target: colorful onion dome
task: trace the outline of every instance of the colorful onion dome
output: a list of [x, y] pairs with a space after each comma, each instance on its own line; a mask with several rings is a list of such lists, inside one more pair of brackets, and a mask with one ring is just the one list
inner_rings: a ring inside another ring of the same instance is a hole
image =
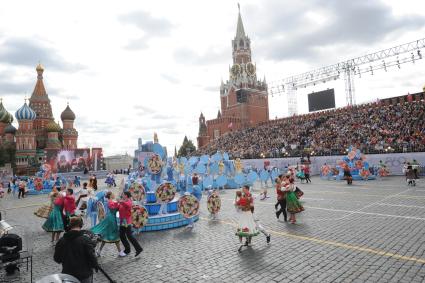
[[5, 129], [5, 134], [10, 134], [15, 135], [15, 134], [17, 130], [12, 124], [8, 124]]
[[59, 124], [53, 121], [49, 122], [46, 126], [47, 133], [48, 132], [60, 132], [61, 130], [61, 128]]
[[2, 101], [0, 104], [0, 121], [4, 120], [2, 119], [6, 117], [6, 112], [7, 112], [3, 105]]
[[36, 118], [36, 113], [28, 106], [26, 102], [25, 102], [23, 106], [16, 111], [15, 116], [18, 121], [21, 120], [35, 120]]
[[8, 123], [12, 123], [14, 119], [12, 113], [11, 115], [8, 111], [7, 114], [8, 114], [6, 119], [4, 121]]
[[12, 122], [13, 121], [13, 117], [4, 107], [2, 102], [0, 102], [0, 122], [7, 123], [7, 124]]
[[62, 121], [67, 120], [75, 120], [76, 117], [73, 111], [70, 109], [69, 104], [68, 104], [66, 108], [61, 114], [61, 119]]

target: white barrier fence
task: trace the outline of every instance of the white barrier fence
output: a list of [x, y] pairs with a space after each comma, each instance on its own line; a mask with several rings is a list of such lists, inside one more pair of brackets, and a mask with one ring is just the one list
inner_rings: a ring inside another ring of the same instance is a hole
[[[402, 172], [403, 162], [411, 162], [415, 159], [421, 166], [425, 166], [425, 152], [417, 152], [415, 153], [403, 153], [381, 154], [371, 154], [366, 156], [366, 160], [370, 166], [378, 165], [382, 160], [389, 170], [391, 175], [404, 175]], [[300, 164], [300, 157], [292, 157], [290, 158], [282, 158], [260, 159], [247, 159], [242, 161], [244, 167], [250, 166], [254, 168], [260, 169], [264, 168], [264, 161], [268, 160], [272, 166], [282, 169], [289, 165], [293, 165]], [[344, 156], [314, 156], [310, 158], [311, 163], [310, 167], [311, 171], [311, 175], [320, 175], [320, 168], [325, 164], [332, 166], [336, 166], [339, 161], [341, 161]]]

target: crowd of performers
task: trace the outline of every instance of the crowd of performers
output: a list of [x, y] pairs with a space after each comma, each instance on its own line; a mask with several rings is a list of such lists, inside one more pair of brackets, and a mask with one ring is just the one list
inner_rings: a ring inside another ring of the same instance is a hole
[[[376, 176], [379, 178], [387, 177], [390, 173], [390, 171], [384, 162], [381, 159], [378, 164], [374, 166], [363, 168], [364, 164], [356, 167], [353, 167], [346, 163], [342, 162], [338, 165], [340, 166], [333, 167], [325, 163], [321, 168], [321, 177], [328, 179], [337, 178], [339, 173], [343, 175], [342, 179], [346, 180], [347, 184], [351, 185], [353, 182], [353, 172], [359, 169], [361, 170], [360, 175], [362, 180], [368, 180], [372, 176]], [[408, 162], [403, 162], [402, 167], [402, 171], [406, 178], [407, 185], [416, 186], [416, 180], [419, 179], [420, 163], [414, 159]]]
[[[134, 237], [131, 228], [132, 222], [131, 211], [133, 204], [130, 192], [125, 192], [121, 195], [120, 199], [116, 199], [115, 195], [109, 191], [102, 191], [96, 194], [94, 189], [91, 184], [83, 183], [82, 189], [75, 193], [71, 187], [62, 190], [55, 187], [49, 195], [49, 203], [39, 208], [34, 214], [38, 216], [46, 219], [42, 226], [45, 231], [52, 233], [52, 243], [55, 244], [59, 239], [62, 232], [67, 231], [70, 218], [76, 216], [83, 216], [82, 209], [86, 210], [86, 217], [90, 219], [91, 225], [90, 231], [99, 236], [98, 240], [102, 243], [96, 253], [99, 257], [103, 248], [106, 243], [114, 243], [118, 251], [118, 255], [122, 257], [128, 255], [131, 251], [129, 241], [135, 250], [135, 256], [138, 256], [143, 250], [139, 243]], [[120, 240], [125, 248], [120, 249]], [[119, 211], [119, 221], [117, 222], [117, 213]], [[98, 206], [103, 207], [100, 210]], [[96, 222], [99, 218], [99, 223]]]
[[[63, 190], [67, 187], [76, 188], [81, 188], [81, 180], [80, 176], [74, 176], [74, 178], [65, 178], [61, 176], [52, 176], [48, 178], [45, 178], [37, 176], [23, 179], [25, 178], [14, 176], [7, 182], [7, 193], [11, 193], [15, 196], [17, 194], [18, 199], [23, 198], [29, 193], [34, 192], [52, 192], [55, 188]], [[92, 188], [96, 191], [98, 188], [96, 175], [92, 174], [89, 178], [89, 184], [88, 186]], [[0, 197], [3, 197], [5, 193], [5, 189], [0, 182]]]
[[[239, 221], [238, 222], [238, 226], [236, 234], [238, 236], [241, 243], [244, 237], [246, 240], [242, 246], [250, 246], [253, 238], [261, 233], [265, 235], [267, 244], [270, 242], [271, 235], [264, 229], [259, 220], [254, 215], [254, 198], [251, 193], [249, 186], [245, 185], [241, 191], [236, 191], [236, 195], [234, 203], [237, 211]], [[275, 179], [275, 183], [277, 202], [275, 205], [276, 212], [276, 216], [279, 220], [280, 215], [283, 214], [285, 223], [287, 220], [287, 212], [290, 216], [289, 219], [290, 223], [295, 224], [296, 222], [296, 214], [305, 210], [299, 200], [299, 199], [303, 194], [301, 190], [295, 186], [294, 175], [289, 172], [286, 174], [281, 174]]]
[[[52, 233], [52, 242], [58, 241], [61, 233], [67, 229], [67, 224], [71, 216], [81, 214], [81, 210], [85, 209], [85, 215], [90, 221], [92, 232], [100, 237], [101, 244], [97, 252], [99, 257], [106, 243], [112, 243], [116, 245], [118, 256], [127, 256], [131, 251], [130, 243], [134, 248], [137, 256], [143, 249], [133, 235], [135, 224], [132, 215], [135, 204], [143, 205], [142, 199], [145, 195], [144, 181], [145, 177], [139, 176], [135, 178], [129, 178], [130, 185], [125, 187], [123, 183], [118, 199], [111, 191], [101, 191], [97, 193], [97, 180], [90, 178], [89, 184], [85, 183], [75, 194], [73, 188], [80, 185], [73, 181], [70, 186], [64, 188], [63, 184], [55, 187], [49, 197], [51, 201], [37, 211], [36, 215], [47, 219], [43, 225], [44, 230]], [[300, 166], [288, 166], [287, 173], [278, 175], [273, 181], [275, 187], [277, 200], [275, 204], [275, 215], [278, 220], [283, 214], [283, 220], [292, 224], [296, 224], [296, 215], [305, 210], [299, 199], [303, 196], [303, 192], [295, 185], [295, 178], [311, 183], [309, 164], [304, 164]], [[242, 246], [249, 246], [253, 238], [261, 233], [265, 235], [268, 244], [271, 236], [264, 228], [254, 214], [254, 197], [251, 192], [249, 185], [244, 185], [241, 189], [236, 191], [236, 195], [234, 203], [238, 217], [238, 226], [236, 234], [242, 243], [245, 238], [245, 242]], [[180, 192], [179, 211], [188, 221], [188, 227], [194, 228], [194, 217], [198, 212], [203, 193], [201, 187], [201, 177], [196, 173], [192, 173], [190, 180], [191, 186], [187, 186]], [[211, 186], [207, 188], [207, 208], [210, 214], [210, 219], [217, 220], [221, 205], [221, 201], [218, 189]], [[413, 185], [418, 176], [418, 168], [407, 162], [404, 167], [407, 181]], [[343, 173], [348, 183], [352, 183], [351, 169], [345, 166]], [[114, 174], [109, 174], [105, 182], [109, 187], [116, 186]], [[167, 212], [167, 201], [157, 200], [161, 205], [159, 215]], [[260, 200], [267, 198], [267, 188], [263, 187], [260, 196]], [[380, 162], [381, 171], [385, 171], [384, 163]], [[166, 181], [160, 183], [174, 186]], [[125, 248], [121, 249], [120, 241]], [[120, 219], [117, 221], [117, 212]], [[175, 198], [173, 193], [171, 199]]]
[[[180, 187], [180, 197], [178, 201], [178, 210], [187, 220], [189, 228], [194, 228], [194, 215], [198, 215], [200, 203], [203, 195], [203, 191], [207, 191], [207, 208], [210, 214], [210, 219], [217, 220], [221, 205], [219, 190], [220, 186], [206, 186], [202, 179], [210, 176], [194, 171], [188, 173], [181, 163], [166, 167], [167, 171], [162, 171], [163, 164], [158, 154], [154, 155], [147, 164], [147, 168], [129, 176], [127, 185], [122, 184], [119, 197], [108, 191], [95, 192], [97, 188], [97, 180], [91, 178], [89, 184], [85, 184], [75, 195], [72, 188], [57, 187], [50, 195], [50, 203], [38, 210], [36, 215], [47, 218], [42, 228], [52, 233], [52, 242], [57, 241], [62, 231], [66, 230], [68, 218], [79, 212], [81, 208], [85, 208], [85, 216], [90, 220], [92, 232], [100, 237], [101, 245], [96, 254], [100, 255], [106, 243], [115, 243], [119, 256], [127, 256], [131, 251], [132, 244], [137, 256], [143, 250], [133, 235], [133, 232], [138, 232], [133, 214], [135, 205], [143, 206], [145, 197], [148, 191], [156, 191], [156, 201], [160, 204], [159, 215], [167, 213], [167, 203], [175, 198], [175, 186]], [[296, 215], [305, 210], [299, 199], [304, 194], [295, 184], [295, 180], [310, 182], [310, 168], [308, 163], [295, 166], [288, 166], [284, 170], [285, 174], [279, 174], [277, 168], [265, 165], [263, 172], [268, 172], [268, 178], [272, 178], [273, 184], [276, 192], [275, 215], [278, 220], [283, 214], [283, 220], [292, 224], [297, 222]], [[266, 243], [270, 242], [270, 235], [256, 218], [254, 212], [254, 199], [249, 186], [246, 180], [241, 189], [237, 189], [234, 203], [238, 217], [238, 225], [236, 233], [242, 243], [245, 238], [244, 247], [251, 244], [252, 238], [262, 233], [266, 238]], [[350, 185], [353, 181], [352, 171], [376, 170], [381, 176], [385, 176], [389, 171], [381, 160], [378, 168], [369, 168], [364, 156], [357, 149], [353, 148], [343, 161], [349, 166], [341, 166], [338, 172]], [[418, 176], [417, 168], [411, 164], [405, 164], [406, 179], [412, 185]], [[258, 199], [263, 200], [267, 199], [267, 180], [260, 177], [262, 190]], [[218, 168], [216, 174], [225, 174], [226, 166], [224, 160], [212, 165], [208, 163], [211, 168], [216, 164]], [[110, 187], [116, 187], [114, 174], [108, 174], [105, 183]], [[236, 173], [240, 173], [242, 169], [240, 160], [236, 160], [233, 165]], [[162, 192], [164, 199], [158, 197], [158, 188], [163, 188]], [[325, 164], [321, 172], [332, 169]], [[166, 174], [167, 179], [163, 180], [161, 176]], [[166, 191], [173, 188], [173, 193]], [[120, 241], [125, 248], [121, 249]], [[78, 187], [76, 180], [73, 185]], [[116, 220], [119, 211], [119, 221]], [[178, 177], [174, 176], [177, 171]], [[196, 167], [193, 162], [192, 167]]]
[[[94, 234], [98, 235], [98, 239], [101, 243], [96, 253], [99, 257], [106, 244], [112, 244], [116, 246], [118, 256], [123, 257], [131, 253], [131, 243], [137, 257], [143, 249], [133, 234], [134, 219], [131, 214], [135, 203], [141, 203], [134, 200], [133, 191], [124, 189], [124, 183], [120, 186], [122, 190], [119, 199], [111, 191], [105, 190], [96, 193], [91, 184], [84, 183], [80, 190], [68, 186], [67, 188], [55, 187], [49, 195], [49, 203], [39, 208], [35, 214], [46, 219], [42, 226], [44, 230], [52, 234], [51, 240], [54, 245], [59, 239], [62, 232], [66, 231], [71, 217], [78, 216], [85, 216], [90, 222], [90, 231]], [[261, 224], [254, 214], [254, 198], [248, 185], [244, 185], [241, 189], [236, 191], [235, 204], [238, 221], [238, 227], [236, 233], [243, 247], [251, 245], [252, 238], [262, 233], [269, 244], [271, 236]], [[288, 174], [280, 175], [274, 180], [277, 195], [276, 212], [277, 219], [282, 213], [286, 222], [288, 212], [290, 223], [296, 223], [295, 215], [305, 210], [298, 199], [303, 193], [295, 186], [294, 175], [289, 172]], [[188, 227], [193, 228], [193, 215], [197, 214], [202, 197], [202, 192], [196, 190], [188, 190], [181, 194], [180, 201], [186, 208], [178, 210], [190, 221]], [[221, 205], [221, 200], [218, 190], [210, 187], [207, 191], [207, 206], [211, 220], [217, 220]], [[197, 184], [196, 174], [192, 183]], [[124, 247], [122, 249], [120, 241]], [[195, 203], [197, 207], [193, 208]]]

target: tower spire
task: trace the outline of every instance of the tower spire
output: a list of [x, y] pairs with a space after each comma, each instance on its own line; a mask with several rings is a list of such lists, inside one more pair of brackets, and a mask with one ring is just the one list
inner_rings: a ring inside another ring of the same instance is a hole
[[241, 38], [245, 37], [245, 33], [243, 24], [240, 12], [240, 5], [238, 2], [238, 20], [237, 25], [236, 38]]

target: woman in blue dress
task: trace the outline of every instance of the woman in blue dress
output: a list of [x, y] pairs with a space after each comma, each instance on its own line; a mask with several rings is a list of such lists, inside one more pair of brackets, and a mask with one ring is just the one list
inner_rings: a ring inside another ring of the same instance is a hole
[[106, 217], [98, 224], [90, 229], [94, 234], [99, 235], [102, 242], [100, 248], [96, 253], [99, 257], [103, 248], [106, 243], [115, 243], [120, 256], [125, 256], [125, 253], [122, 252], [120, 248], [120, 243], [119, 228], [117, 222], [116, 214], [118, 210], [118, 203], [114, 200], [114, 196], [112, 192], [108, 192], [105, 197], [108, 201], [108, 207], [109, 209]]
[[64, 230], [64, 225], [62, 215], [63, 205], [64, 201], [61, 195], [57, 192], [55, 192], [52, 196], [54, 199], [53, 205], [54, 204], [53, 208], [44, 224], [42, 226], [43, 229], [48, 232], [52, 232], [52, 244], [55, 240], [58, 241], [60, 236], [60, 235]]

